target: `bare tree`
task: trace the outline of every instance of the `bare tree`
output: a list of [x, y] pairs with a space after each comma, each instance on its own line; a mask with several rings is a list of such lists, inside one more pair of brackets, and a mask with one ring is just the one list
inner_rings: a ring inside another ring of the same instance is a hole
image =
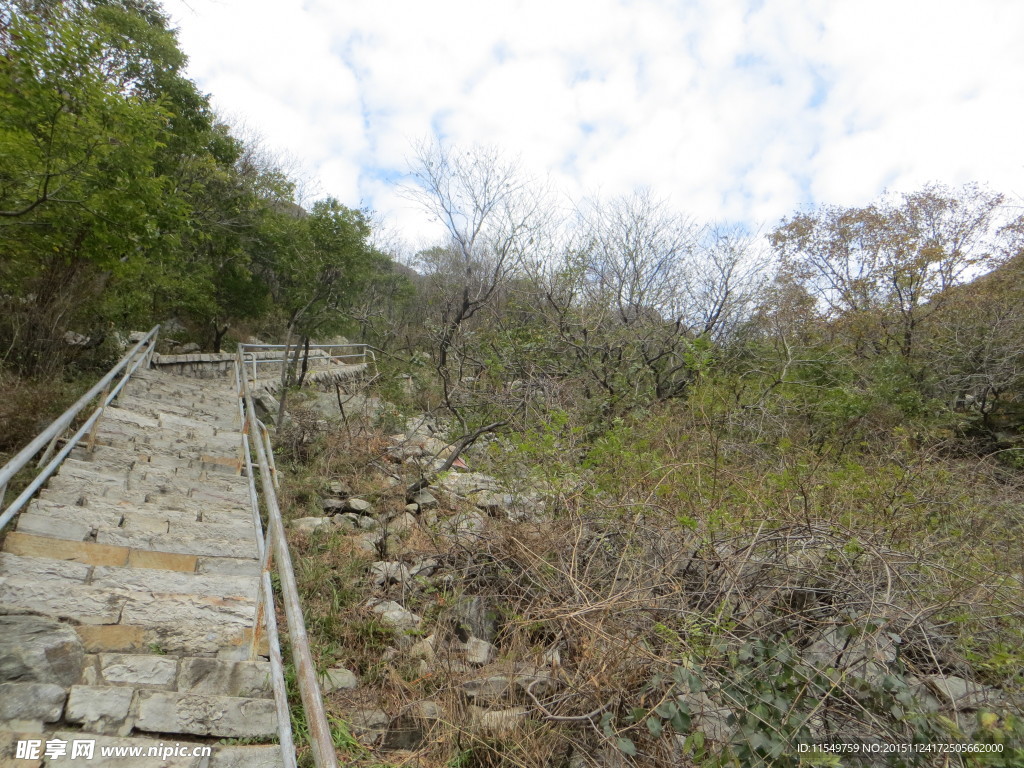
[[424, 261], [440, 300], [441, 315], [435, 338], [436, 365], [444, 386], [446, 404], [452, 408], [452, 351], [465, 324], [494, 298], [499, 290], [521, 266], [546, 217], [544, 194], [521, 169], [517, 161], [506, 159], [493, 147], [454, 148], [436, 142], [419, 144], [412, 165], [412, 175], [416, 185], [407, 190], [407, 195], [444, 225], [448, 238], [445, 244], [424, 253]]

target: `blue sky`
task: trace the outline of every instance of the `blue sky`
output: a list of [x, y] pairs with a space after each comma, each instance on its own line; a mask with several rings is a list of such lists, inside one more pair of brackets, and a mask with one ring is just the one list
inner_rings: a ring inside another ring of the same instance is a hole
[[1024, 196], [1024, 45], [1024, 3], [1017, 0], [762, 0], [661, 1], [575, 0], [169, 0], [164, 3], [191, 63], [189, 72], [222, 113], [260, 133], [268, 146], [292, 156], [319, 184], [314, 188], [350, 204], [371, 206], [408, 240], [418, 245], [430, 240], [435, 230], [398, 190], [415, 142], [438, 134], [455, 144], [496, 144], [571, 199], [589, 194], [618, 195], [644, 185], [696, 218], [769, 224], [801, 207], [823, 202], [860, 206], [887, 188], [907, 191], [930, 181], [958, 184], [975, 180], [1016, 197]]

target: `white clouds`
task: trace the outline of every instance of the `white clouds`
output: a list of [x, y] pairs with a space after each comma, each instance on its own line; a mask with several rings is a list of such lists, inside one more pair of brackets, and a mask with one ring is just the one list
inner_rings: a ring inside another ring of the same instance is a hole
[[192, 60], [191, 73], [226, 111], [244, 114], [272, 143], [304, 158], [322, 179], [324, 189], [353, 205], [366, 202], [415, 234], [427, 226], [382, 179], [401, 173], [412, 142], [439, 131], [455, 142], [496, 143], [522, 155], [524, 165], [576, 195], [596, 190], [615, 195], [645, 184], [701, 217], [772, 220], [809, 201], [861, 205], [885, 187], [910, 188], [927, 181], [983, 181], [1005, 191], [1024, 193], [1024, 160], [1019, 151], [1020, 95], [1024, 90], [1024, 52], [1015, 37], [1024, 26], [1024, 5], [1013, 0], [937, 1], [925, 5], [897, 0], [745, 2], [741, 0], [639, 0], [629, 3], [604, 0], [388, 1], [277, 0], [174, 0], [166, 5], [182, 28], [181, 41]]

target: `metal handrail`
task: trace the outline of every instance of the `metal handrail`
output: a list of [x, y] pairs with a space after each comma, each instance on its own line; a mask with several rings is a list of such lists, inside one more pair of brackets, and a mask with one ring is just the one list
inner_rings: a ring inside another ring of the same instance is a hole
[[[337, 768], [338, 763], [311, 653], [296, 583], [267, 450], [256, 413], [244, 367], [243, 351], [241, 345], [237, 353], [236, 372], [241, 400], [244, 405], [243, 435], [252, 434], [259, 469], [263, 499], [269, 523], [269, 536], [262, 557], [263, 567], [261, 584], [266, 596], [272, 596], [269, 571], [272, 560], [276, 559], [280, 585], [280, 592], [284, 609], [298, 686], [308, 727], [314, 762], [317, 768]], [[273, 612], [272, 603], [267, 603], [264, 611], [268, 619]]]
[[[93, 430], [108, 404], [113, 401], [130, 378], [144, 361], [148, 364], [154, 353], [160, 325], [152, 328], [109, 372], [15, 456], [0, 469], [0, 506], [3, 502], [8, 482], [40, 452], [45, 450], [37, 465], [43, 468], [29, 485], [0, 515], [0, 531], [10, 521], [59, 467], [61, 463], [87, 432], [90, 436], [90, 447], [93, 443], [95, 435]], [[59, 439], [80, 412], [102, 391], [102, 400], [87, 420], [65, 444], [55, 457], [51, 457]], [[129, 368], [111, 390], [111, 382], [125, 367]]]
[[266, 547], [251, 457], [248, 423], [246, 419], [240, 371], [237, 362], [234, 368], [238, 398], [238, 413], [242, 438], [241, 442], [248, 481], [248, 487], [256, 535], [258, 553], [261, 567], [251, 648], [250, 661], [255, 658], [259, 644], [261, 626], [266, 622], [272, 687], [278, 716], [278, 734], [284, 768], [297, 768], [296, 754], [292, 732], [281, 648], [272, 585], [269, 572], [270, 549]]
[[[258, 351], [291, 350], [305, 350], [304, 345], [246, 344], [239, 344], [238, 350], [243, 362], [243, 371], [246, 363], [251, 363], [252, 381], [257, 382], [257, 365], [269, 363], [286, 363], [291, 361], [283, 357], [263, 358], [258, 357]], [[346, 343], [344, 344], [317, 344], [308, 346], [309, 351], [321, 351], [345, 348], [360, 349], [361, 351], [348, 354], [334, 354], [318, 355], [313, 359], [320, 360], [337, 361], [356, 358], [363, 364], [368, 365], [372, 364], [375, 372], [377, 363], [375, 352], [370, 345], [363, 343]]]

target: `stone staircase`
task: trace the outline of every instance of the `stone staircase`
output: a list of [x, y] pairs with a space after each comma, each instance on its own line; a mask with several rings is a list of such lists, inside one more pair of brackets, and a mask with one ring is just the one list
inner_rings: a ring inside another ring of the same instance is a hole
[[[196, 380], [154, 371], [139, 371], [101, 419], [93, 452], [78, 446], [5, 537], [0, 555], [0, 766], [75, 765], [69, 754], [46, 757], [48, 743], [96, 739], [90, 766], [219, 768], [284, 765], [276, 740], [277, 718], [262, 627], [254, 639], [259, 562], [248, 480], [241, 471], [237, 398], [230, 378]], [[100, 757], [103, 746], [142, 746], [142, 757]], [[16, 744], [29, 738], [42, 742], [39, 758], [17, 759]], [[151, 745], [182, 746], [173, 756], [144, 756]], [[191, 756], [192, 747], [212, 746], [210, 756]], [[225, 739], [244, 741], [244, 745], [218, 743]]]

